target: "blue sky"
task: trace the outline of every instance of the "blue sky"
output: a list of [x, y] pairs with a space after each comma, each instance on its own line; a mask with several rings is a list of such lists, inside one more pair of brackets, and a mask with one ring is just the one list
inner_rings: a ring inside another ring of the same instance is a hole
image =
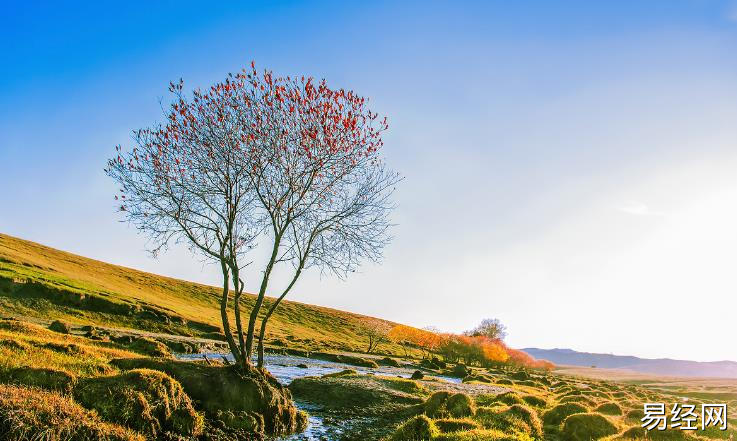
[[157, 122], [168, 81], [182, 77], [187, 87], [204, 87], [251, 62], [283, 74], [309, 74], [369, 96], [376, 111], [388, 115], [391, 127], [385, 139], [388, 162], [406, 177], [397, 194], [395, 239], [381, 265], [368, 265], [345, 282], [306, 274], [291, 298], [383, 317], [419, 326], [432, 325], [451, 331], [467, 330], [484, 317], [496, 317], [508, 324], [512, 346], [565, 347], [589, 351], [708, 360], [737, 359], [737, 351], [726, 336], [734, 335], [737, 247], [737, 38], [737, 2], [697, 0], [691, 1], [441, 2], [270, 2], [208, 6], [192, 2], [150, 2], [4, 5], [0, 22], [3, 68], [0, 72], [0, 231], [99, 259], [190, 280], [217, 284], [217, 272], [178, 248], [154, 261], [145, 252], [145, 240], [118, 219], [112, 198], [116, 188], [101, 170], [116, 144], [130, 145], [129, 131]]

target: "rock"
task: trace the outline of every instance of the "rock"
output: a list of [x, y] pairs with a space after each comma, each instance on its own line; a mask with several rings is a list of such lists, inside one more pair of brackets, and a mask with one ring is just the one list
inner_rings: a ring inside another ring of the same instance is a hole
[[419, 380], [424, 378], [424, 374], [421, 371], [417, 370], [415, 371], [414, 371], [410, 378], [413, 380]]
[[299, 363], [301, 364], [297, 364], [296, 367], [302, 369], [307, 369], [308, 367], [309, 366], [303, 363]]
[[59, 320], [56, 320], [50, 324], [49, 329], [56, 332], [64, 334], [69, 334], [71, 331], [71, 326], [68, 324]]

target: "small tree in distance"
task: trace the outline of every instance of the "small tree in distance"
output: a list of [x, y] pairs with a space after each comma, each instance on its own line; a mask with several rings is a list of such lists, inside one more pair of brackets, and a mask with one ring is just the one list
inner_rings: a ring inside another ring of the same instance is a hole
[[[134, 132], [134, 148], [124, 153], [119, 145], [117, 156], [108, 161], [106, 171], [120, 186], [120, 211], [141, 231], [150, 236], [155, 254], [172, 242], [183, 241], [195, 252], [218, 264], [222, 272], [221, 320], [230, 349], [238, 363], [248, 368], [256, 339], [258, 343], [258, 367], [263, 365], [263, 343], [269, 319], [305, 269], [318, 266], [322, 272], [345, 277], [365, 259], [377, 261], [390, 238], [388, 216], [393, 206], [389, 199], [400, 176], [386, 168], [380, 155], [382, 135], [389, 125], [366, 107], [366, 100], [350, 91], [329, 89], [324, 80], [316, 84], [312, 78], [274, 77], [270, 71], [259, 72], [252, 66], [203, 91], [195, 90], [190, 98], [184, 95], [182, 81], [169, 85], [175, 99], [164, 113], [166, 123]], [[241, 272], [248, 263], [245, 256], [257, 243], [268, 247], [268, 257], [259, 280], [255, 302], [244, 323], [241, 310], [241, 300], [245, 287]], [[256, 326], [274, 268], [282, 262], [293, 267], [292, 277], [264, 314], [256, 335]], [[229, 316], [231, 303], [237, 339], [233, 337]]]
[[486, 337], [493, 340], [503, 340], [506, 336], [506, 327], [497, 319], [484, 319], [477, 327], [472, 330], [465, 333], [466, 335], [474, 337]]
[[389, 341], [389, 333], [391, 329], [390, 325], [382, 321], [374, 319], [366, 319], [358, 326], [360, 327], [359, 332], [366, 337], [367, 343], [367, 348], [366, 352], [370, 354], [378, 349], [381, 344]]

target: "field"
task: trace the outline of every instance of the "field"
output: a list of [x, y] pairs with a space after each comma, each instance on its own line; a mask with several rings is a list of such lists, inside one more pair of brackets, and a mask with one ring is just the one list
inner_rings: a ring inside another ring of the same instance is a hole
[[[325, 425], [336, 424], [334, 435], [304, 439], [381, 439], [391, 441], [491, 441], [685, 440], [732, 439], [736, 434], [737, 380], [662, 377], [619, 370], [560, 366], [552, 371], [528, 369], [507, 365], [494, 367], [466, 366], [434, 359], [419, 359], [419, 351], [404, 359], [402, 348], [386, 342], [379, 355], [348, 354], [366, 349], [361, 327], [369, 317], [295, 302], [285, 302], [273, 318], [268, 342], [271, 350], [312, 357], [295, 357], [294, 369], [319, 358], [343, 369], [326, 375], [300, 374], [287, 388], [265, 373], [244, 376], [227, 363], [213, 358], [197, 362], [179, 361], [171, 353], [216, 353], [224, 350], [218, 320], [218, 289], [137, 271], [81, 257], [0, 234], [0, 432], [11, 440], [142, 440], [146, 439], [211, 440], [261, 439], [267, 434], [286, 434], [304, 429], [308, 416], [291, 402], [292, 395]], [[646, 432], [640, 427], [644, 402], [672, 404], [728, 404], [730, 430]], [[253, 402], [268, 403], [268, 407], [253, 409]], [[412, 379], [397, 377], [412, 372]], [[381, 364], [382, 374], [372, 371]]]
[[[219, 288], [173, 279], [105, 263], [61, 251], [31, 242], [0, 234], [0, 315], [49, 321], [59, 319], [75, 324], [134, 329], [178, 335], [217, 338], [221, 331], [219, 315]], [[267, 343], [314, 350], [365, 351], [366, 340], [361, 333], [361, 326], [368, 318], [357, 314], [295, 302], [284, 301], [269, 322]], [[398, 354], [402, 351], [398, 346], [388, 343], [382, 347], [385, 352]], [[244, 311], [253, 302], [254, 296], [244, 295]], [[380, 320], [393, 327], [391, 322]]]

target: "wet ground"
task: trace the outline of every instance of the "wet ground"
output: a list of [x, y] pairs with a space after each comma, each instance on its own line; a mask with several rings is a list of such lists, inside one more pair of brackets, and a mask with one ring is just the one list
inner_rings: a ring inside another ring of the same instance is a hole
[[[380, 366], [376, 368], [368, 368], [309, 358], [286, 355], [266, 355], [265, 360], [267, 369], [283, 384], [288, 385], [296, 378], [308, 376], [319, 376], [348, 369], [352, 369], [363, 374], [380, 375], [409, 378], [417, 368], [411, 367], [402, 367]], [[295, 400], [297, 407], [309, 413], [309, 426], [305, 432], [280, 439], [284, 441], [319, 441], [352, 438], [355, 427], [364, 427], [371, 424], [371, 419], [359, 414], [351, 415], [347, 417], [345, 413], [335, 414], [325, 411], [311, 403], [299, 400]], [[431, 390], [438, 389], [460, 391], [471, 394], [484, 393], [498, 393], [504, 390], [497, 387], [477, 384], [463, 384], [459, 378], [436, 375], [431, 375], [421, 383]], [[187, 354], [178, 357], [187, 360], [201, 359], [206, 356], [211, 359], [221, 359], [224, 354]], [[354, 439], [364, 439], [359, 437]]]

